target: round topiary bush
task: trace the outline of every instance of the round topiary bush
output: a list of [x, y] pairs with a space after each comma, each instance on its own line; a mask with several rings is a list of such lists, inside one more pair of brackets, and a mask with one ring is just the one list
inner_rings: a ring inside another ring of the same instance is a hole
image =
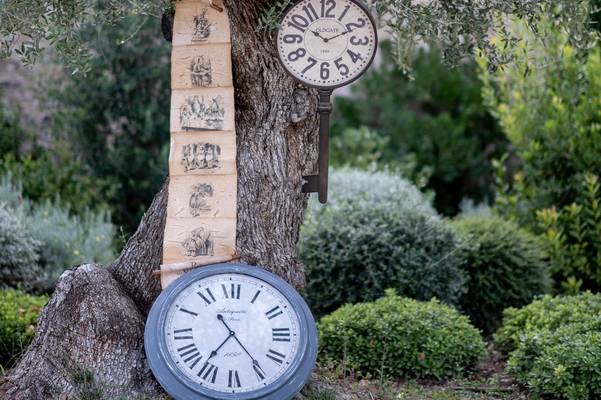
[[469, 316], [473, 323], [487, 334], [494, 332], [501, 324], [503, 310], [509, 307], [521, 307], [531, 302], [536, 295], [544, 294], [550, 289], [551, 283], [549, 268], [542, 245], [537, 237], [525, 231], [514, 223], [495, 217], [478, 216], [462, 218], [452, 223], [463, 237], [464, 246], [462, 252], [466, 262], [465, 268], [469, 276], [467, 291], [461, 298], [460, 307]]
[[387, 290], [385, 297], [374, 302], [344, 306], [321, 320], [319, 325], [320, 339], [320, 358], [322, 362], [342, 364], [361, 373], [379, 377], [381, 374], [394, 378], [435, 378], [439, 379], [463, 375], [474, 367], [486, 354], [484, 342], [477, 329], [470, 324], [469, 319], [450, 307], [440, 303], [435, 299], [428, 302], [420, 302], [395, 295], [394, 290]]
[[524, 335], [541, 331], [554, 331], [563, 326], [573, 324], [581, 324], [590, 322], [594, 318], [601, 317], [601, 294], [594, 294], [588, 292], [575, 296], [562, 296], [554, 297], [547, 295], [520, 309], [512, 308], [505, 310], [503, 324], [494, 336], [495, 344], [501, 350], [508, 353], [516, 349]]
[[2, 290], [0, 293], [0, 366], [5, 367], [9, 367], [21, 354], [33, 337], [38, 316], [48, 299], [44, 296], [31, 296], [15, 290]]
[[0, 204], [0, 287], [20, 287], [28, 289], [31, 283], [36, 280], [40, 272], [38, 265], [38, 255], [39, 243], [31, 237], [18, 219]]
[[[334, 175], [332, 202], [325, 206], [312, 208], [302, 229], [299, 244], [299, 254], [306, 267], [307, 280], [306, 296], [314, 312], [319, 315], [332, 311], [344, 304], [375, 300], [383, 295], [386, 288], [393, 288], [401, 295], [421, 300], [428, 300], [435, 297], [446, 303], [456, 304], [465, 289], [465, 273], [462, 268], [464, 261], [457, 249], [460, 245], [457, 235], [431, 209], [428, 201], [415, 188], [399, 178], [383, 173], [376, 174], [371, 187], [369, 183], [370, 173], [345, 170]], [[355, 195], [346, 194], [349, 188], [339, 192], [338, 186], [345, 186], [348, 178], [349, 187], [357, 187]], [[380, 184], [386, 187], [379, 196]]]

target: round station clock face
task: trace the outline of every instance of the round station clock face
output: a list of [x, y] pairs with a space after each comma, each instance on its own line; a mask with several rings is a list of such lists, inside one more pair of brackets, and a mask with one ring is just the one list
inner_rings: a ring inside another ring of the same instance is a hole
[[348, 84], [362, 75], [372, 62], [376, 52], [378, 40], [374, 21], [368, 10], [359, 0], [302, 0], [287, 10], [282, 20], [277, 39], [279, 57], [286, 70], [304, 84], [315, 87], [326, 88], [334, 88]]
[[284, 400], [292, 398], [308, 380], [316, 360], [317, 344], [315, 324], [308, 307], [296, 291], [278, 277], [259, 268], [236, 264], [222, 264], [197, 270], [185, 275], [166, 289], [152, 308], [146, 327], [145, 346], [151, 368], [162, 386], [176, 399], [270, 399]]

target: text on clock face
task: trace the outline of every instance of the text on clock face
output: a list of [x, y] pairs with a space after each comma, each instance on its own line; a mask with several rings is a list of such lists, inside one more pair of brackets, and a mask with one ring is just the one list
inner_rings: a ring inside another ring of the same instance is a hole
[[275, 288], [259, 279], [241, 274], [220, 274], [195, 282], [178, 295], [169, 310], [165, 330], [168, 350], [178, 369], [196, 384], [218, 391], [236, 393], [257, 390], [275, 381], [290, 368], [299, 347], [299, 319], [288, 300]]
[[278, 34], [278, 49], [282, 61], [287, 69], [298, 79], [312, 85], [321, 86], [339, 86], [351, 81], [361, 74], [369, 65], [375, 52], [377, 44], [375, 28], [367, 12], [358, 4], [349, 0], [306, 0], [298, 3], [286, 13]]

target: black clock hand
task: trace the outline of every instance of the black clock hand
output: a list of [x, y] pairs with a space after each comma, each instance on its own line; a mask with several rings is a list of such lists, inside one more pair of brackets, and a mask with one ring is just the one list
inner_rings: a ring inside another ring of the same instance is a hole
[[234, 331], [229, 328], [222, 315], [218, 313], [217, 317], [224, 325], [228, 330], [231, 336], [227, 338], [233, 337], [244, 351], [250, 358], [251, 359], [255, 369], [256, 371], [258, 367], [258, 369], [263, 375], [264, 376], [265, 374], [257, 360], [252, 356], [246, 348], [237, 337]]
[[344, 32], [329, 38], [324, 39], [325, 42], [328, 42], [334, 39], [347, 34], [351, 32], [350, 31], [346, 31]]
[[326, 42], [329, 40], [321, 36], [319, 32], [315, 31], [309, 29], [310, 31], [311, 32], [317, 37], [321, 38], [324, 42]]
[[214, 357], [217, 356], [218, 352], [230, 339], [230, 338], [234, 336], [230, 333], [226, 339], [213, 351], [211, 352], [209, 358], [208, 356], [208, 360], [209, 360]]

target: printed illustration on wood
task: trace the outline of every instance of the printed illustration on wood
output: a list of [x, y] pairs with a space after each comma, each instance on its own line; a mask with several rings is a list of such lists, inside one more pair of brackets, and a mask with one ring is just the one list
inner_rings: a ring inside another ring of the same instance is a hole
[[205, 8], [201, 13], [201, 14], [194, 17], [194, 32], [192, 40], [194, 42], [204, 42], [208, 40], [210, 36], [213, 29], [213, 26], [207, 17], [208, 8]]
[[201, 55], [195, 58], [191, 62], [190, 68], [191, 74], [191, 81], [193, 86], [202, 87], [206, 87], [211, 86], [212, 82], [212, 69], [211, 60], [207, 57]]
[[223, 130], [225, 114], [224, 100], [222, 96], [211, 97], [199, 96], [191, 96], [186, 99], [185, 104], [180, 107], [180, 124], [183, 130]]
[[211, 184], [205, 183], [201, 183], [194, 185], [192, 194], [189, 201], [190, 213], [192, 216], [197, 217], [205, 214], [210, 213], [211, 209], [210, 205], [207, 200], [208, 198], [212, 198], [214, 194], [214, 188]]
[[192, 257], [207, 256], [214, 256], [214, 243], [211, 237], [211, 232], [209, 226], [201, 226], [191, 232], [189, 237], [181, 244], [186, 251], [186, 256]]
[[220, 168], [221, 147], [218, 145], [207, 143], [194, 143], [183, 146], [181, 163], [184, 168], [185, 172], [196, 170], [213, 169]]

